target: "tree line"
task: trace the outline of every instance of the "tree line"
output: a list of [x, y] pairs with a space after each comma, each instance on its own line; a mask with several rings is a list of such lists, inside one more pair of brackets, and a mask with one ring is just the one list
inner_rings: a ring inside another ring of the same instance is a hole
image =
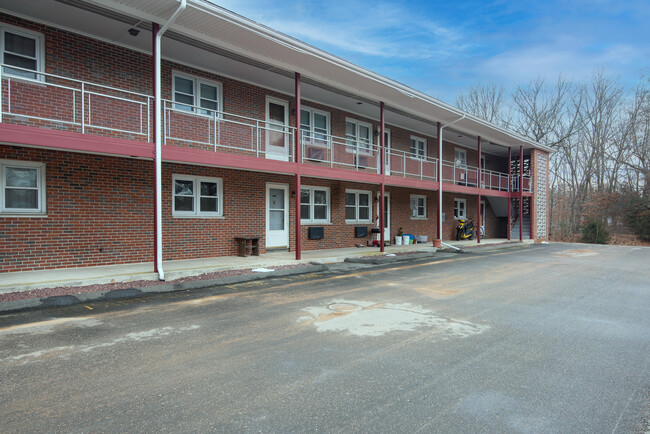
[[516, 132], [553, 149], [550, 159], [550, 238], [557, 240], [570, 240], [589, 227], [598, 231], [632, 231], [645, 240], [650, 240], [650, 109], [650, 81], [642, 77], [633, 90], [626, 89], [619, 80], [598, 71], [583, 82], [569, 81], [560, 76], [553, 82], [541, 77], [526, 83], [517, 84], [510, 91], [498, 83], [478, 83], [459, 95], [455, 101], [458, 107], [488, 121]]

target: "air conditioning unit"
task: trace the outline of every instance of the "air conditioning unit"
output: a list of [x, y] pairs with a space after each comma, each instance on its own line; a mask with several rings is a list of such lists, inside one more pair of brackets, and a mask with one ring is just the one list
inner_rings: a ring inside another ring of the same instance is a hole
[[308, 238], [311, 240], [316, 240], [323, 239], [324, 237], [324, 228], [322, 227], [309, 227], [308, 232]]
[[307, 153], [307, 157], [308, 159], [319, 160], [323, 160], [325, 159], [325, 155], [324, 148], [311, 146], [311, 147], [306, 148]]
[[366, 156], [359, 156], [357, 157], [358, 161], [358, 166], [363, 167], [367, 167], [368, 165], [368, 157]]

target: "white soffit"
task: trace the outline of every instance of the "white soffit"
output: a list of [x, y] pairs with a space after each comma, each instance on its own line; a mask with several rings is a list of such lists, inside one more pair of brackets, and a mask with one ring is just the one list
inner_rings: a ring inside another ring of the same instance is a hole
[[[224, 49], [287, 71], [296, 71], [313, 80], [373, 101], [384, 101], [387, 106], [416, 115], [431, 122], [451, 123], [458, 120], [464, 113], [456, 108], [402, 84], [384, 77], [229, 11], [204, 0], [188, 0], [186, 9], [170, 27], [174, 32]], [[86, 3], [94, 4], [147, 21], [164, 23], [180, 5], [180, 0], [82, 0]], [[506, 146], [544, 149], [550, 151], [547, 147], [465, 113], [466, 118], [454, 124], [454, 129]]]

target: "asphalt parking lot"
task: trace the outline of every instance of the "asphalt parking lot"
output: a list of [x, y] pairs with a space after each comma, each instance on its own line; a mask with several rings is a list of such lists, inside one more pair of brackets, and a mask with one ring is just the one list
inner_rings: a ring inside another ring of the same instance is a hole
[[329, 271], [195, 290], [9, 314], [0, 317], [1, 419], [3, 432], [103, 431], [224, 432], [646, 432], [650, 395], [650, 248], [549, 244], [376, 265], [344, 264]]

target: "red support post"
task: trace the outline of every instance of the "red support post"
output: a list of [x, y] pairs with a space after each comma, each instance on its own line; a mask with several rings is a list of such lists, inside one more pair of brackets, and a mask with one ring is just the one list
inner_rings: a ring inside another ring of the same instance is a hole
[[[154, 272], [158, 274], [158, 262], [156, 259], [158, 256], [157, 229], [156, 220], [157, 222], [157, 216], [156, 214], [158, 207], [156, 191], [156, 180], [155, 169], [154, 172], [154, 187], [152, 190], [154, 198], [154, 207], [153, 224], [154, 228], [153, 232], [154, 236], [153, 240], [154, 250]], [[156, 82], [156, 71], [155, 73], [157, 59], [156, 58], [156, 54], [155, 43], [158, 32], [160, 28], [160, 25], [156, 23], [152, 23], [152, 83], [153, 85], [152, 92], [155, 96]], [[158, 105], [154, 100], [153, 109], [153, 119], [155, 119], [157, 115]], [[153, 138], [155, 143], [157, 135], [161, 135], [161, 131], [154, 130]], [[150, 118], [147, 122], [151, 122]], [[154, 159], [154, 165], [156, 164]]]
[[[534, 189], [532, 183], [533, 177], [531, 177], [531, 182], [530, 186], [533, 196], [529, 196], [529, 206], [530, 228], [529, 239], [535, 239], [533, 227], [534, 221], [534, 194]], [[530, 158], [531, 160], [529, 166], [532, 174], [534, 168], [532, 158], [532, 150]]]
[[[442, 151], [441, 153], [442, 146], [438, 146], [438, 157], [437, 180], [439, 185], [438, 192], [438, 196], [437, 229], [437, 239], [442, 241], [442, 205], [443, 201], [442, 194]], [[441, 123], [437, 121], [437, 136], [439, 143], [442, 132]]]
[[512, 224], [512, 148], [508, 145], [508, 241], [510, 241], [512, 229], [510, 225]]
[[529, 205], [529, 209], [530, 215], [529, 214], [530, 222], [530, 228], [529, 239], [534, 239], [533, 222], [534, 224], [533, 211], [533, 205], [534, 201], [533, 200], [533, 196], [529, 196], [529, 201], [530, 201]]
[[301, 164], [301, 131], [300, 127], [301, 123], [301, 90], [300, 86], [301, 80], [301, 74], [296, 72], [295, 75], [295, 90], [296, 112], [295, 123], [296, 121], [295, 138], [295, 152], [294, 152], [296, 167], [296, 183], [295, 206], [295, 232], [296, 250], [295, 254], [296, 260], [301, 260], [301, 205], [301, 176], [300, 172]]
[[379, 211], [380, 248], [380, 252], [384, 252], [385, 248], [384, 214], [385, 202], [385, 166], [384, 162], [385, 154], [385, 106], [383, 100], [380, 104], [380, 162], [379, 160], [381, 177], [380, 188]]
[[520, 146], [519, 171], [519, 237], [520, 241], [523, 241], [523, 146]]
[[479, 191], [477, 198], [477, 215], [478, 213], [476, 232], [477, 243], [480, 244], [481, 240], [480, 228], [482, 223], [481, 220], [481, 197], [482, 179], [481, 156], [481, 138], [479, 135], [477, 140], [478, 152], [478, 175], [477, 184]]

